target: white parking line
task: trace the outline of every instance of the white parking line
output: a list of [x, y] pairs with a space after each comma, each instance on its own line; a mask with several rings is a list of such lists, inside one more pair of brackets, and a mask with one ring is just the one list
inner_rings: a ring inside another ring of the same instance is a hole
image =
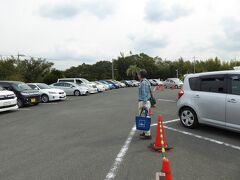
[[211, 138], [206, 137], [198, 135], [188, 132], [176, 129], [171, 127], [165, 126], [164, 126], [166, 129], [181, 133], [187, 135], [192, 136], [196, 138], [202, 139], [216, 144], [222, 145], [238, 150], [240, 150], [240, 146], [233, 145], [228, 143], [222, 142], [224, 141], [215, 140]]
[[57, 103], [42, 103], [42, 105], [55, 105], [59, 103]]
[[129, 146], [136, 131], [136, 129], [135, 125], [134, 125], [129, 134], [125, 142], [123, 147], [122, 147], [115, 160], [110, 170], [106, 176], [105, 180], [110, 180], [115, 178], [117, 172], [120, 165], [123, 160], [124, 156], [125, 156], [127, 151], [128, 151]]
[[[119, 167], [121, 163], [129, 148], [129, 146], [136, 131], [136, 129], [135, 125], [134, 125], [129, 134], [123, 146], [117, 156], [112, 166], [105, 179], [106, 180], [110, 180], [115, 178]], [[165, 121], [164, 124], [170, 123], [173, 122], [177, 121], [180, 119], [175, 119], [173, 120]], [[156, 126], [156, 124], [152, 124], [151, 126]]]
[[173, 100], [163, 99], [157, 99], [160, 101], [171, 102], [176, 103], [178, 101]]
[[[179, 121], [179, 119], [172, 119], [174, 120], [164, 121], [163, 124], [166, 124], [174, 122]], [[156, 126], [158, 124], [156, 123], [152, 124], [150, 125], [152, 126]]]

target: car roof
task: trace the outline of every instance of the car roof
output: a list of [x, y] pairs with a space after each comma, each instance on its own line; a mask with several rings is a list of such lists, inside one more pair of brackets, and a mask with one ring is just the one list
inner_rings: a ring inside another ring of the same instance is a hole
[[205, 72], [193, 74], [189, 74], [185, 76], [189, 78], [192, 77], [196, 77], [208, 75], [213, 75], [228, 74], [240, 74], [240, 70], [227, 70], [225, 71], [219, 71]]

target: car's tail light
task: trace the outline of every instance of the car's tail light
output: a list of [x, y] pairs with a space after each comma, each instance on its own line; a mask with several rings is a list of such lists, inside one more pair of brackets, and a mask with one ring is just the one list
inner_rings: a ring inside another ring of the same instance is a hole
[[180, 89], [178, 93], [178, 99], [180, 99], [184, 94], [184, 90], [182, 89]]

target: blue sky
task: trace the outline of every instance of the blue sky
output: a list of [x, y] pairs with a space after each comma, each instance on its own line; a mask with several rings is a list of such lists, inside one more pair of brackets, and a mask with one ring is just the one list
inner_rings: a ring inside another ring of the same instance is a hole
[[99, 60], [110, 60], [119, 56], [120, 52], [124, 52], [127, 56], [131, 50], [134, 53], [144, 52], [154, 56], [158, 56], [169, 59], [176, 59], [181, 56], [190, 59], [195, 56], [199, 59], [218, 56], [223, 59], [229, 59], [240, 58], [240, 0], [234, 0], [136, 0], [38, 0], [9, 0], [7, 1], [0, 1], [0, 55], [7, 55], [21, 53], [31, 56], [44, 57], [52, 60], [57, 68], [64, 69], [82, 63], [93, 63]]

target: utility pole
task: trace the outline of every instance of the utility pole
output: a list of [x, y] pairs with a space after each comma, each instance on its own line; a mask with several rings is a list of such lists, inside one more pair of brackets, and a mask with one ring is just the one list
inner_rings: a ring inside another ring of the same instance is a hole
[[112, 59], [112, 78], [114, 81], [114, 59]]
[[178, 76], [179, 72], [178, 71], [180, 70], [176, 69], [176, 74], [178, 79], [179, 74]]
[[195, 69], [196, 58], [194, 55], [193, 59], [194, 57], [194, 75], [196, 70]]
[[26, 57], [25, 56], [24, 54], [19, 54], [19, 51], [17, 55], [17, 60], [21, 60], [18, 58], [22, 57]]

